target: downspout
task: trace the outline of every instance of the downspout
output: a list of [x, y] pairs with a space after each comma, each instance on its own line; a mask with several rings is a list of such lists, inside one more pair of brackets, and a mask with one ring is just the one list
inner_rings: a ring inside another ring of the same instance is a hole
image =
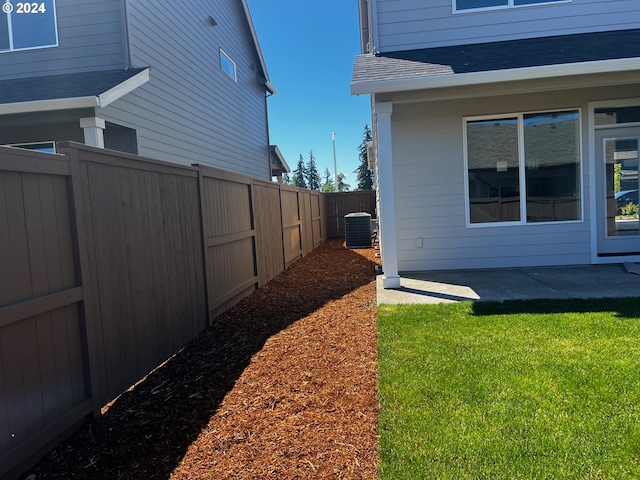
[[129, 8], [129, 0], [123, 0], [120, 4], [121, 16], [122, 22], [122, 38], [124, 62], [124, 67], [126, 71], [133, 68], [132, 64], [129, 31], [130, 31], [129, 24], [129, 18], [128, 14]]

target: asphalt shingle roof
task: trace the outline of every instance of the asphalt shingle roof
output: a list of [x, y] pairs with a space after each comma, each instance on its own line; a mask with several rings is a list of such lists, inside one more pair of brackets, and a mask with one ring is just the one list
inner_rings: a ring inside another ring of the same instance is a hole
[[142, 72], [146, 68], [138, 68], [126, 70], [109, 70], [64, 74], [45, 76], [13, 79], [0, 81], [0, 104], [18, 103], [36, 101], [97, 96]]
[[353, 83], [391, 80], [431, 76], [483, 72], [532, 67], [640, 57], [640, 29], [545, 37], [411, 50], [361, 55], [356, 57], [353, 74]]

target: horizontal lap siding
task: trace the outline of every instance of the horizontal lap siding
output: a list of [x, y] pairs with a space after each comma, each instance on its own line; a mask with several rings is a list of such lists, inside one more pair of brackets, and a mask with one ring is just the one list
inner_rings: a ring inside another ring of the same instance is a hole
[[[216, 0], [200, 1], [163, 3], [162, 8], [152, 7], [141, 1], [130, 1], [128, 7], [132, 60], [135, 65], [151, 66], [150, 81], [130, 94], [100, 112], [101, 116], [111, 122], [136, 129], [139, 155], [172, 162], [207, 165], [258, 178], [270, 179], [266, 101], [264, 87], [259, 84], [259, 63], [240, 2], [233, 0]], [[220, 68], [219, 51], [220, 47], [236, 62], [238, 81], [234, 82]], [[211, 14], [219, 24], [213, 28], [206, 21]]]
[[[587, 103], [598, 91], [589, 90], [503, 97], [489, 97], [459, 101], [407, 104], [395, 104], [392, 117], [394, 166], [395, 175], [394, 180], [399, 269], [403, 271], [438, 269], [453, 269], [590, 263], [590, 232], [587, 115]], [[582, 167], [584, 222], [537, 225], [499, 226], [467, 228], [465, 218], [465, 175], [463, 157], [463, 117], [510, 112], [552, 110], [564, 108], [582, 108]], [[423, 238], [423, 248], [416, 248], [416, 238]], [[616, 88], [600, 95], [616, 95]]]
[[122, 23], [122, 0], [56, 0], [58, 35], [59, 46], [0, 54], [0, 80], [32, 76], [72, 73], [86, 71], [124, 68], [125, 64]]
[[84, 257], [86, 302], [89, 340], [92, 347], [94, 394], [96, 405], [102, 405], [123, 391], [194, 338], [206, 325], [197, 172], [193, 169], [173, 167], [91, 149], [73, 150], [71, 155], [79, 155], [76, 165], [78, 177], [80, 199], [77, 203], [81, 235], [85, 240], [81, 253]]
[[428, 2], [416, 0], [378, 0], [379, 50], [383, 52], [492, 41], [541, 36], [636, 28], [640, 28], [640, 4], [635, 0], [574, 0], [570, 3], [550, 4], [481, 12], [452, 13], [452, 0], [436, 0]]
[[77, 302], [79, 286], [76, 279], [69, 197], [68, 163], [46, 155], [0, 148], [0, 476], [26, 458], [33, 446], [46, 443], [70, 425], [56, 425], [59, 419], [72, 412], [89, 413], [85, 380], [82, 332]]

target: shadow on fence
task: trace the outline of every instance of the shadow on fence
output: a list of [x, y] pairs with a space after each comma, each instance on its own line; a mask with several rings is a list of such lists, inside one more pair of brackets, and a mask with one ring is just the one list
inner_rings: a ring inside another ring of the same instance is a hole
[[[269, 338], [300, 319], [323, 307], [329, 300], [336, 300], [374, 279], [374, 264], [358, 254], [344, 248], [342, 241], [333, 240], [323, 245], [215, 320], [213, 324], [163, 366], [156, 370], [133, 389], [123, 394], [105, 414], [85, 427], [41, 462], [35, 471], [39, 478], [168, 478], [184, 456], [186, 450], [207, 424], [255, 354], [260, 351]], [[227, 448], [243, 448], [237, 444]]]
[[[327, 237], [324, 195], [200, 166], [183, 166], [67, 142], [56, 145], [61, 154], [51, 155], [0, 146], [0, 244], [0, 477], [11, 477], [79, 425], [89, 414], [99, 415], [99, 409], [199, 335], [211, 321], [319, 246]], [[149, 394], [164, 403], [176, 398], [189, 405], [182, 393], [153, 390]], [[240, 323], [227, 326], [223, 336], [231, 345], [243, 331]], [[215, 368], [224, 370], [229, 354], [221, 343], [216, 352]], [[173, 404], [187, 423], [193, 412]], [[114, 437], [104, 447], [119, 444]], [[179, 366], [180, 356], [171, 360]], [[170, 427], [179, 430], [180, 421]]]

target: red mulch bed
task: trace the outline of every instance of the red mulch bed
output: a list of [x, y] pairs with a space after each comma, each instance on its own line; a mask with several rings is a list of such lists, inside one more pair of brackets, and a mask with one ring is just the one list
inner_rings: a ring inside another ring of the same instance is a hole
[[347, 250], [343, 241], [332, 240], [315, 250], [216, 320], [213, 325], [160, 368], [116, 400], [101, 418], [91, 422], [42, 460], [30, 473], [36, 478], [97, 479], [286, 479], [309, 478], [375, 479], [377, 475], [377, 400], [375, 250]]

